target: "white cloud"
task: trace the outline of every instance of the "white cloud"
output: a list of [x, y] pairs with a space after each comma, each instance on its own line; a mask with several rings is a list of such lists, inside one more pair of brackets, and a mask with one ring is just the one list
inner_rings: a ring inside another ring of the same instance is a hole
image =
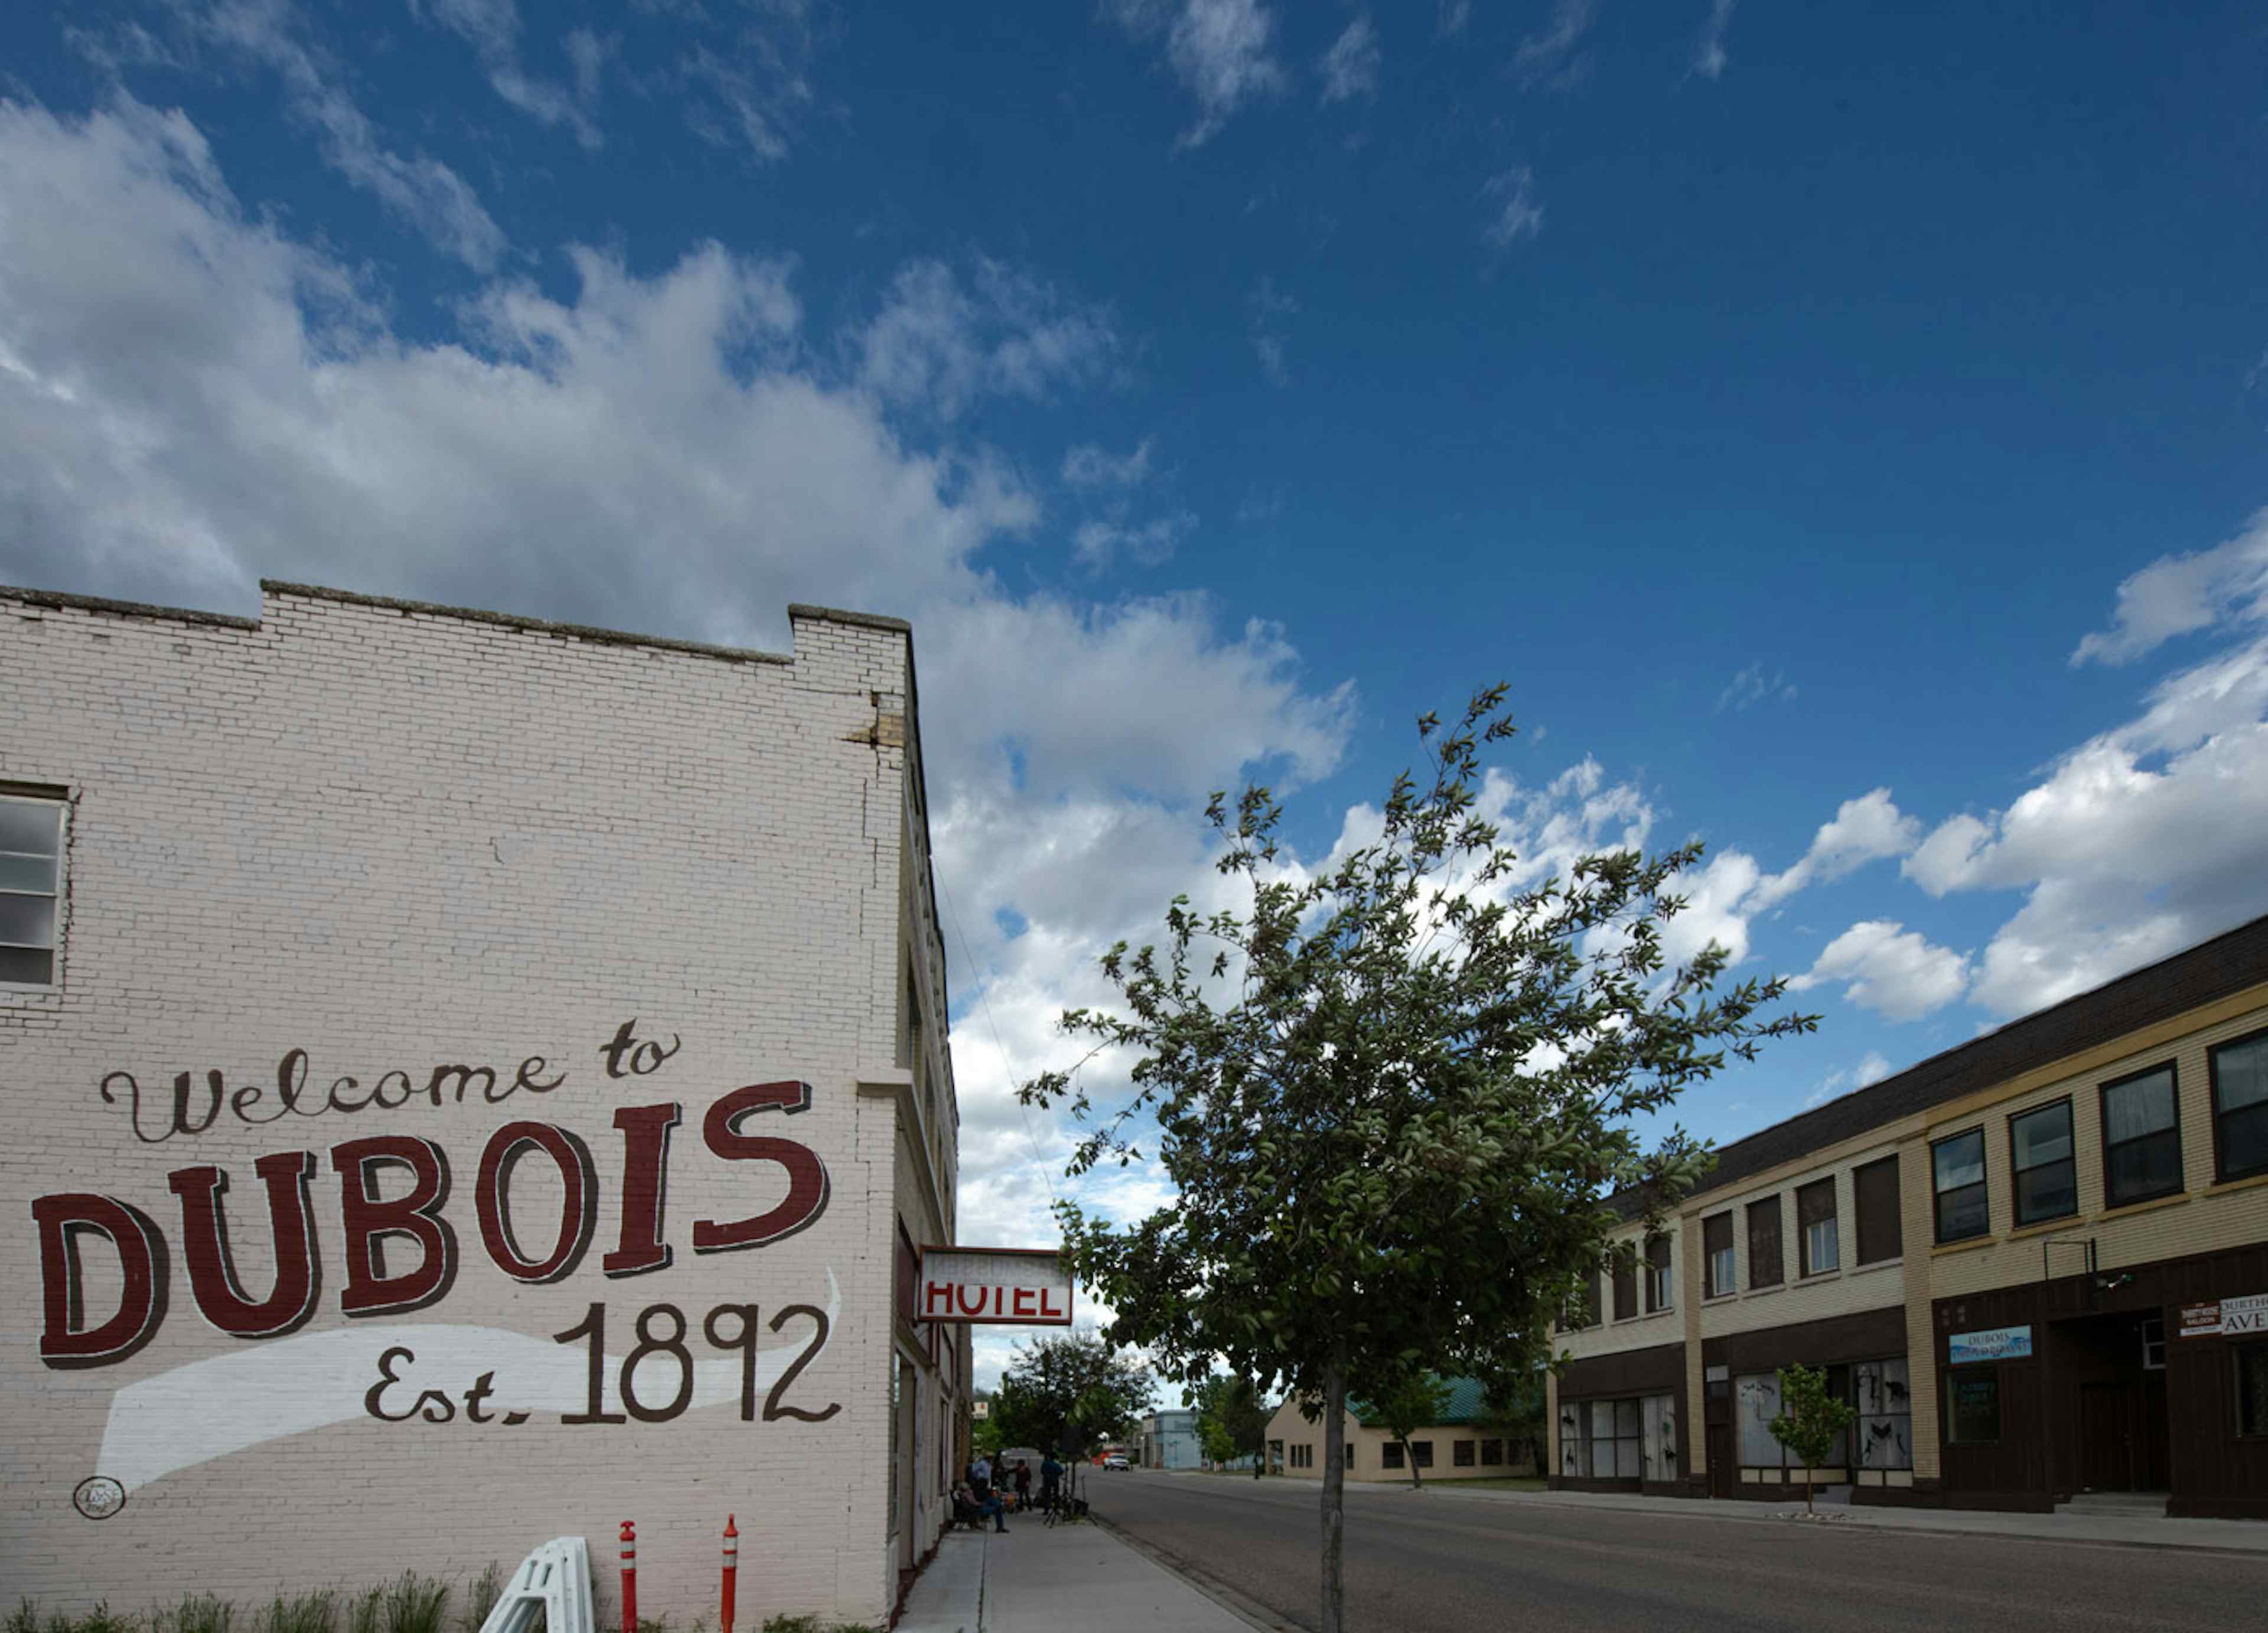
[[1736, 0], [1712, 0], [1710, 11], [1697, 43], [1690, 70], [1712, 81], [1719, 79], [1729, 63], [1725, 41]]
[[1580, 78], [1586, 67], [1578, 49], [1596, 10], [1596, 0], [1556, 0], [1547, 26], [1522, 40], [1514, 55], [1513, 70], [1523, 87], [1548, 81], [1555, 88], [1563, 88]]
[[1842, 804], [1834, 818], [1817, 830], [1807, 854], [1787, 871], [1759, 881], [1756, 907], [1771, 907], [1806, 886], [1837, 879], [1874, 860], [1904, 856], [1915, 850], [1921, 839], [1920, 820], [1898, 811], [1888, 788], [1878, 788]]
[[1095, 519], [1079, 524], [1073, 535], [1075, 560], [1093, 571], [1101, 571], [1121, 555], [1143, 566], [1158, 566], [1170, 559], [1180, 541], [1195, 530], [1198, 520], [1193, 512], [1182, 511], [1140, 524]]
[[859, 373], [865, 385], [893, 407], [924, 408], [947, 420], [956, 416], [981, 395], [1001, 394], [1045, 401], [1058, 386], [1089, 382], [1101, 373], [1118, 347], [1108, 313], [1071, 299], [1040, 278], [981, 259], [968, 281], [942, 261], [919, 261], [900, 270], [880, 312], [856, 339]]
[[1889, 1075], [1891, 1069], [1886, 1058], [1877, 1052], [1868, 1051], [1855, 1070], [1836, 1069], [1830, 1071], [1803, 1101], [1802, 1109], [1812, 1109], [1842, 1095], [1870, 1085]]
[[1460, 34], [1469, 22], [1472, 10], [1472, 0], [1441, 0], [1439, 19], [1439, 33], [1444, 38]]
[[1749, 664], [1736, 673], [1721, 694], [1713, 711], [1720, 714], [1729, 709], [1738, 712], [1765, 701], [1792, 702], [1798, 695], [1798, 688], [1786, 681], [1784, 672], [1776, 671], [1767, 675], [1762, 661]]
[[1879, 1052], [1868, 1051], [1864, 1056], [1854, 1076], [1854, 1087], [1864, 1088], [1889, 1076], [1893, 1069], [1889, 1061]]
[[1066, 486], [1078, 490], [1138, 487], [1148, 479], [1153, 442], [1146, 438], [1125, 455], [1112, 455], [1095, 444], [1082, 444], [1066, 450], [1060, 477]]
[[1298, 300], [1278, 291], [1270, 275], [1263, 274], [1250, 298], [1252, 340], [1264, 376], [1273, 386], [1283, 387], [1290, 383], [1282, 323], [1285, 319], [1297, 314], [1300, 309]]
[[2157, 684], [2142, 715], [2066, 754], [2003, 813], [1955, 815], [1939, 826], [1904, 864], [1904, 872], [1926, 891], [2025, 890], [2023, 908], [2000, 927], [1983, 955], [1974, 998], [1999, 1014], [2020, 1013], [2073, 995], [2268, 909], [2268, 638], [2236, 646]]
[[2112, 628], [2087, 635], [2071, 655], [2073, 666], [2092, 660], [2118, 665], [2145, 655], [2169, 639], [2230, 622], [2257, 622], [2268, 618], [2268, 508], [2255, 513], [2240, 533], [2212, 549], [2164, 556], [2127, 577], [2118, 586]]
[[571, 87], [529, 73], [520, 58], [521, 23], [515, 0], [412, 0], [412, 11], [431, 24], [450, 31], [473, 46], [493, 90], [507, 103], [546, 126], [567, 125], [586, 150], [600, 147], [602, 139], [592, 113], [596, 102], [603, 49], [595, 36], [581, 29], [563, 43], [577, 74]]
[[1318, 65], [1322, 82], [1321, 99], [1325, 105], [1361, 96], [1374, 96], [1381, 56], [1375, 30], [1366, 14], [1356, 16], [1323, 55]]
[[1483, 196], [1490, 201], [1495, 213], [1484, 224], [1483, 239], [1497, 250], [1506, 250], [1522, 239], [1540, 235], [1544, 212], [1535, 200], [1533, 173], [1524, 164], [1503, 171], [1490, 179], [1483, 188]]
[[1962, 997], [1970, 979], [1967, 956], [1928, 943], [1924, 936], [1890, 920], [1867, 920], [1854, 924], [1828, 945], [1808, 974], [1791, 980], [1792, 989], [1806, 990], [1828, 982], [1843, 982], [1847, 1001], [1897, 1020], [1914, 1020]]
[[1105, 0], [1104, 11], [1137, 40], [1146, 41], [1163, 36], [1168, 66], [1197, 102], [1198, 118], [1178, 139], [1177, 147], [1192, 148], [1209, 141], [1242, 106], [1256, 97], [1280, 91], [1286, 82], [1284, 70], [1270, 52], [1274, 19], [1263, 0]]
[[[470, 186], [446, 165], [423, 154], [406, 157], [386, 145], [374, 125], [346, 92], [328, 56], [304, 38], [287, 0], [225, 0], [203, 11], [183, 10], [178, 18], [190, 40], [237, 55], [279, 77], [291, 117], [313, 131], [323, 159], [352, 185], [369, 193], [440, 249], [478, 272], [493, 269], [504, 253], [506, 238]], [[121, 118], [135, 117], [122, 98]], [[193, 145], [202, 154], [204, 138], [197, 133]]]

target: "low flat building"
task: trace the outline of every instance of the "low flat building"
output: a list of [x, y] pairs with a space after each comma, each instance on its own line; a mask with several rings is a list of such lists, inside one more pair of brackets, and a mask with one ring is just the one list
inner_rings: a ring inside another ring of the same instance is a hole
[[[1550, 1385], [1554, 1487], [1783, 1500], [1809, 1484], [1865, 1502], [2042, 1510], [2090, 1494], [2146, 1494], [2173, 1515], [2268, 1518], [2268, 918], [2262, 918], [1722, 1148], [1714, 1172], [1650, 1235], [1627, 1198], [1622, 1254], [1556, 1339], [1565, 1358]], [[1767, 1426], [1778, 1409], [1778, 1370], [1818, 1366], [1858, 1417], [1831, 1464], [1792, 1467]]]
[[[1413, 1466], [1420, 1480], [1454, 1480], [1535, 1475], [1535, 1460], [1525, 1444], [1490, 1424], [1483, 1387], [1476, 1379], [1446, 1379], [1450, 1394], [1439, 1420], [1412, 1432], [1405, 1444], [1362, 1401], [1350, 1401], [1344, 1424], [1345, 1479], [1379, 1482], [1410, 1482]], [[1322, 1478], [1325, 1429], [1320, 1411], [1311, 1419], [1298, 1399], [1286, 1399], [1269, 1421], [1266, 1443], [1267, 1471], [1298, 1478]]]
[[588, 1541], [602, 1619], [614, 1616], [617, 1527], [636, 1521], [643, 1611], [685, 1624], [715, 1612], [720, 1531], [738, 1514], [741, 1614], [880, 1623], [940, 1530], [970, 1376], [966, 1332], [913, 1322], [916, 1247], [954, 1241], [957, 1126], [909, 628], [895, 620], [795, 607], [791, 653], [742, 651], [269, 583], [256, 620], [0, 590], [0, 1070], [12, 1112], [0, 1212], [16, 1224], [4, 1271], [0, 1586], [54, 1613], [213, 1593], [249, 1615], [277, 1592], [378, 1586], [409, 1570], [461, 1580], [563, 1534]]
[[1142, 1419], [1134, 1441], [1138, 1466], [1147, 1468], [1167, 1469], [1197, 1469], [1204, 1460], [1196, 1423], [1197, 1413], [1190, 1409], [1163, 1409], [1150, 1414]]

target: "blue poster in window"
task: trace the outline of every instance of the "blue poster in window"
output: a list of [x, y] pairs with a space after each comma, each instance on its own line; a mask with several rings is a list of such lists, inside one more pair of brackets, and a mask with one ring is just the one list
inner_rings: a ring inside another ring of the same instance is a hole
[[2033, 1352], [2031, 1327], [2028, 1324], [1952, 1335], [1949, 1339], [1949, 1364], [1956, 1365], [1967, 1363], [2031, 1357]]

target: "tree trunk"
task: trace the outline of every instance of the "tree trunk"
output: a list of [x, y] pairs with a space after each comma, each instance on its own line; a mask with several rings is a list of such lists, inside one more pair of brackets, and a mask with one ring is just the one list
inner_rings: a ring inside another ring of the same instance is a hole
[[1807, 1518], [1813, 1516], [1813, 1494], [1814, 1485], [1810, 1470], [1808, 1466], [1805, 1471], [1805, 1485], [1807, 1512]]
[[1322, 1539], [1321, 1613], [1318, 1633], [1345, 1633], [1343, 1561], [1345, 1378], [1344, 1367], [1334, 1365], [1325, 1374], [1325, 1467], [1323, 1472], [1322, 1504]]
[[1414, 1448], [1404, 1439], [1402, 1443], [1411, 1475], [1413, 1489], [1422, 1488], [1422, 1472], [1414, 1454]]

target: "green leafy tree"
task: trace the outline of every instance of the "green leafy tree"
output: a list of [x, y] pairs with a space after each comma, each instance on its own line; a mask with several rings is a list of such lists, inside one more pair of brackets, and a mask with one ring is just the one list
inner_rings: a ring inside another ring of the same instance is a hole
[[1517, 1464], [1521, 1449], [1526, 1449], [1531, 1467], [1538, 1475], [1547, 1472], [1544, 1447], [1547, 1440], [1547, 1405], [1543, 1376], [1539, 1371], [1522, 1379], [1499, 1380], [1486, 1390], [1476, 1427], [1491, 1438], [1502, 1438], [1506, 1443], [1508, 1461]]
[[[1768, 1423], [1769, 1433], [1808, 1471], [1827, 1465], [1839, 1438], [1856, 1416], [1853, 1406], [1829, 1394], [1824, 1370], [1790, 1366], [1778, 1371], [1781, 1412]], [[1807, 1514], [1813, 1512], [1813, 1484], [1807, 1476], [1805, 1486]]]
[[989, 1458], [997, 1455], [1006, 1444], [1002, 1437], [999, 1422], [996, 1416], [972, 1420], [970, 1437], [972, 1455], [981, 1454]]
[[1064, 1016], [1067, 1033], [1136, 1061], [1125, 1092], [1097, 1107], [1070, 1070], [1046, 1073], [1022, 1086], [1027, 1104], [1067, 1102], [1091, 1123], [1070, 1170], [1135, 1160], [1151, 1123], [1179, 1203], [1124, 1227], [1058, 1203], [1071, 1264], [1118, 1313], [1109, 1336], [1141, 1345], [1183, 1383], [1198, 1382], [1219, 1365], [1317, 1402], [1326, 1422], [1322, 1504], [1322, 1633], [1343, 1633], [1344, 1411], [1351, 1382], [1420, 1369], [1497, 1380], [1523, 1376], [1546, 1355], [1548, 1326], [1608, 1246], [1610, 1191], [1638, 1187], [1656, 1223], [1711, 1160], [1681, 1129], [1649, 1148], [1631, 1126], [1764, 1039], [1813, 1028], [1813, 1017], [1763, 1015], [1786, 982], [1750, 981], [1719, 989], [1728, 955], [1715, 945], [1674, 963], [1663, 945], [1700, 847], [1591, 855], [1551, 877], [1518, 857], [1479, 810], [1482, 748], [1512, 735], [1500, 687], [1479, 693], [1455, 726], [1420, 720], [1426, 775], [1397, 777], [1375, 818], [1376, 835], [1307, 872], [1278, 852], [1282, 809], [1264, 786], [1209, 806], [1233, 905], [1203, 914], [1178, 897], [1166, 909], [1161, 945], [1116, 946], [1101, 960], [1118, 1002]]
[[1365, 1401], [1370, 1416], [1385, 1424], [1395, 1441], [1403, 1446], [1413, 1488], [1422, 1486], [1421, 1471], [1410, 1438], [1417, 1430], [1438, 1423], [1447, 1409], [1451, 1391], [1447, 1383], [1431, 1373], [1412, 1371], [1395, 1377], [1380, 1388], [1369, 1393]]
[[997, 1426], [1002, 1445], [1026, 1445], [1083, 1457], [1105, 1439], [1123, 1438], [1151, 1403], [1154, 1386], [1137, 1361], [1119, 1356], [1115, 1346], [1090, 1331], [1042, 1336], [1020, 1348], [996, 1391], [990, 1421]]
[[1252, 1455], [1255, 1479], [1261, 1475], [1266, 1429], [1271, 1413], [1263, 1395], [1248, 1379], [1215, 1373], [1184, 1393], [1184, 1402], [1197, 1410], [1196, 1427], [1204, 1455], [1215, 1463], [1226, 1464], [1247, 1454]]

